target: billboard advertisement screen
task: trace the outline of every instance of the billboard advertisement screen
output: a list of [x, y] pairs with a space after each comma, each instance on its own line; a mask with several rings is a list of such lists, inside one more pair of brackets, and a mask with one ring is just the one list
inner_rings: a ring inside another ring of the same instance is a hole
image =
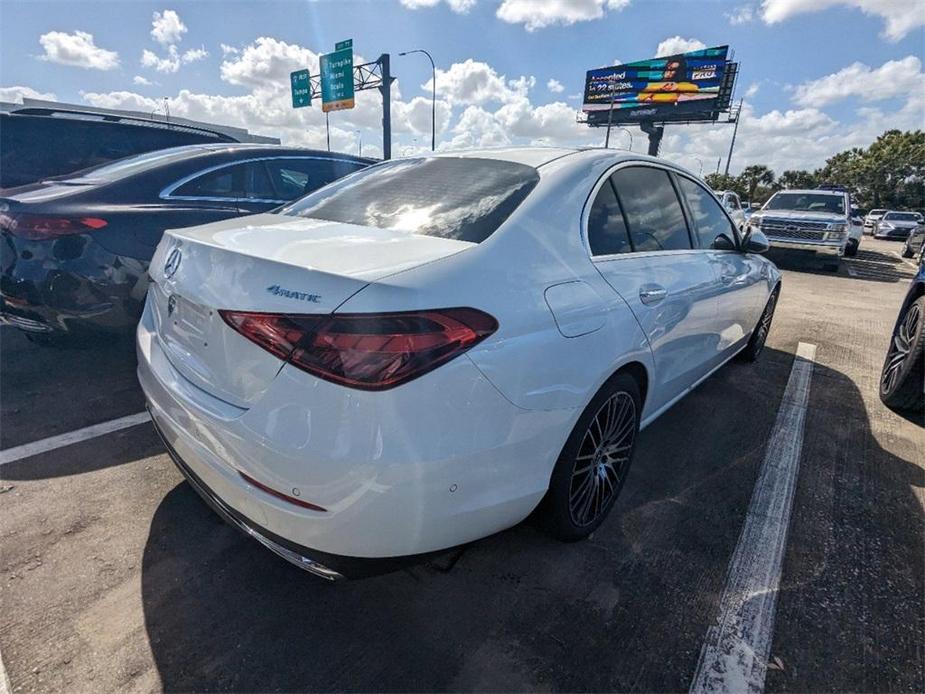
[[728, 46], [720, 46], [680, 54], [591, 70], [587, 72], [582, 111], [586, 113], [591, 124], [606, 123], [612, 107], [614, 123], [648, 121], [663, 122], [683, 120], [713, 120], [720, 110], [728, 108], [732, 92], [727, 79], [727, 62]]

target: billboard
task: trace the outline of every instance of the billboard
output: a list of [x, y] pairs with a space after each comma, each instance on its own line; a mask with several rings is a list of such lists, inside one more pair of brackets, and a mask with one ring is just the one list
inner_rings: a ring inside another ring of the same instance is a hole
[[715, 120], [720, 112], [729, 108], [736, 64], [727, 62], [728, 46], [719, 46], [675, 55], [590, 70], [586, 74], [585, 90], [582, 110], [588, 115], [590, 125], [606, 125], [612, 109], [612, 122], [616, 124], [646, 121], [658, 122]]

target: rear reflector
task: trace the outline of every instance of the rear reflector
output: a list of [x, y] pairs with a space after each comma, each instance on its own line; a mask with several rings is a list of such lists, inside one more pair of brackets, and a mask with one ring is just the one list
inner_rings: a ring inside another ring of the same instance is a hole
[[103, 219], [95, 217], [65, 217], [24, 214], [8, 214], [0, 214], [0, 228], [8, 230], [15, 236], [31, 240], [39, 240], [52, 239], [66, 235], [90, 232], [107, 226], [108, 222]]
[[242, 472], [238, 471], [240, 476], [247, 482], [270, 495], [285, 501], [304, 508], [321, 512], [326, 512], [325, 508], [316, 505], [302, 500], [298, 498], [284, 494], [261, 483]]
[[258, 345], [294, 366], [326, 380], [350, 387], [367, 390], [385, 390], [417, 378], [458, 356], [496, 331], [499, 325], [492, 316], [472, 308], [451, 308], [435, 310], [377, 314], [294, 315], [230, 311], [224, 310], [219, 312], [228, 325]]

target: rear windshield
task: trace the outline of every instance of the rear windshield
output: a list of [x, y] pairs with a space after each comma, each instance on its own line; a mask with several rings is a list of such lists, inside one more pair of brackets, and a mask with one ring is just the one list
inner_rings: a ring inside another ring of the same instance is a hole
[[508, 217], [527, 196], [540, 179], [536, 168], [514, 162], [476, 158], [450, 157], [430, 157], [394, 161], [371, 167], [326, 186], [281, 209], [281, 214], [332, 221], [478, 243], [489, 237]]
[[788, 210], [845, 214], [844, 196], [840, 195], [805, 193], [776, 193], [768, 202], [765, 209], [774, 210]]
[[891, 212], [886, 214], [883, 218], [886, 221], [918, 221], [921, 217], [916, 213]]

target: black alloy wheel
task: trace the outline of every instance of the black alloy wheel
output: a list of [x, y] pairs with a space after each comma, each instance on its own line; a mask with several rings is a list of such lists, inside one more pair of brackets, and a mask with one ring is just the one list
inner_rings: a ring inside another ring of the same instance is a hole
[[746, 346], [742, 351], [742, 357], [745, 361], [752, 362], [756, 361], [763, 350], [771, 327], [780, 290], [779, 287], [774, 290], [770, 296], [763, 312]]
[[920, 296], [909, 304], [895, 327], [883, 366], [880, 382], [880, 396], [883, 403], [892, 409], [917, 411], [925, 408], [925, 296]]
[[591, 534], [603, 521], [613, 506], [625, 481], [633, 456], [639, 429], [642, 404], [638, 384], [628, 373], [620, 373], [611, 379], [599, 392], [581, 415], [560, 455], [550, 481], [550, 488], [540, 507], [541, 517], [552, 534], [565, 541], [581, 540]]

